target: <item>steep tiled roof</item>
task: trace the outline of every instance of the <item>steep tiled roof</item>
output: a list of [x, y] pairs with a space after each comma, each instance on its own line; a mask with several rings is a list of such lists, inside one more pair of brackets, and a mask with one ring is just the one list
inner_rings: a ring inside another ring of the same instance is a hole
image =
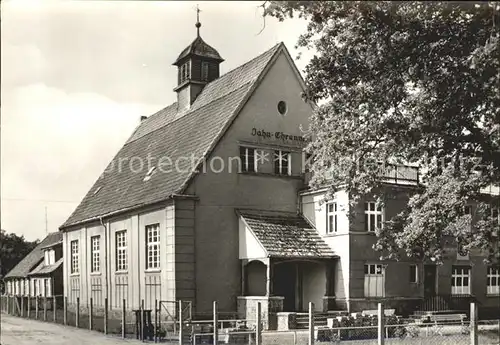
[[270, 257], [335, 257], [334, 253], [317, 232], [303, 217], [295, 213], [254, 210], [237, 210], [239, 214], [264, 248]]
[[10, 271], [8, 272], [4, 278], [21, 278], [26, 277], [40, 262], [40, 261], [44, 259], [44, 253], [43, 248], [49, 246], [62, 240], [62, 232], [55, 232], [47, 235], [47, 237], [41, 242], [25, 257]]
[[43, 261], [33, 270], [29, 273], [27, 274], [30, 275], [44, 275], [49, 274], [53, 272], [63, 264], [63, 259], [65, 258], [60, 258], [58, 261], [51, 265], [45, 265]]
[[[139, 207], [168, 199], [172, 194], [181, 193], [193, 174], [190, 164], [191, 159], [178, 161], [180, 169], [175, 169], [175, 162], [181, 157], [204, 159], [252, 91], [266, 67], [283, 45], [279, 44], [243, 65], [227, 73], [206, 85], [189, 110], [177, 111], [176, 102], [142, 121], [140, 125], [112, 161], [65, 223], [60, 227], [62, 228], [112, 213]], [[161, 158], [163, 162], [172, 162], [170, 168], [156, 169], [149, 180], [143, 181], [148, 169], [147, 165], [148, 157], [151, 157], [151, 166], [156, 165]], [[145, 166], [141, 170], [139, 161], [143, 162]]]
[[220, 61], [224, 61], [223, 60], [217, 50], [212, 47], [205, 42], [200, 36], [197, 36], [195, 40], [187, 47], [183, 50], [174, 63], [175, 65], [181, 60], [186, 57], [192, 54], [197, 56], [206, 57]]

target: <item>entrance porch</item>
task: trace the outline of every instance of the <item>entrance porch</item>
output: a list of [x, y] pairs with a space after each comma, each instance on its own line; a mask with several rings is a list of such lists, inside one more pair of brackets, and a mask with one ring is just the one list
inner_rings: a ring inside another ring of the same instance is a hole
[[239, 254], [241, 265], [241, 294], [238, 298], [238, 313], [243, 317], [254, 319], [257, 302], [261, 302], [262, 316], [265, 329], [277, 329], [278, 313], [303, 312], [307, 311], [309, 302], [313, 303], [315, 311], [320, 312], [327, 311], [334, 308], [334, 269], [338, 262], [337, 257], [313, 227], [299, 215], [293, 213], [240, 210], [238, 214], [240, 218], [239, 231], [240, 238], [239, 245]]

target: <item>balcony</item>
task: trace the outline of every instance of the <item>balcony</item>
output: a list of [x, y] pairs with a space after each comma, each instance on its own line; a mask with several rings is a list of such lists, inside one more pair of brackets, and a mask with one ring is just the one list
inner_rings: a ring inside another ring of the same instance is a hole
[[[419, 183], [419, 171], [418, 167], [407, 166], [403, 165], [391, 165], [387, 164], [382, 170], [381, 176], [381, 180], [386, 183], [402, 185], [410, 185], [417, 186]], [[305, 183], [308, 184], [312, 176], [310, 171], [304, 173]]]

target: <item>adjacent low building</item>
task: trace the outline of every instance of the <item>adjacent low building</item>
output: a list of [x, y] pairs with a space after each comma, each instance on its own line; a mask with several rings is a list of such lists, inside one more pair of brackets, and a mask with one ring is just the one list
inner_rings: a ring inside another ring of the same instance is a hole
[[62, 239], [63, 237], [61, 232], [55, 232], [50, 234], [44, 239], [4, 277], [4, 281], [6, 288], [6, 294], [17, 296], [29, 296], [33, 297], [38, 296], [49, 297], [63, 294], [63, 278], [62, 273], [63, 269], [62, 248]]

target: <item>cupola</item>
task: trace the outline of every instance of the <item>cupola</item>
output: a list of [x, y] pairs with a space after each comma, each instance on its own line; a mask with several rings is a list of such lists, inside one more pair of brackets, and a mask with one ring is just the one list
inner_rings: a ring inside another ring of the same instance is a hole
[[200, 35], [200, 30], [201, 24], [199, 21], [199, 14], [200, 10], [197, 7], [197, 21], [195, 25], [197, 32], [197, 36], [193, 42], [183, 50], [173, 64], [178, 67], [178, 82], [177, 86], [173, 91], [177, 92], [178, 100], [178, 110], [189, 109], [206, 84], [216, 79], [220, 76], [220, 71], [219, 67], [220, 63], [224, 61], [216, 50], [205, 42]]

